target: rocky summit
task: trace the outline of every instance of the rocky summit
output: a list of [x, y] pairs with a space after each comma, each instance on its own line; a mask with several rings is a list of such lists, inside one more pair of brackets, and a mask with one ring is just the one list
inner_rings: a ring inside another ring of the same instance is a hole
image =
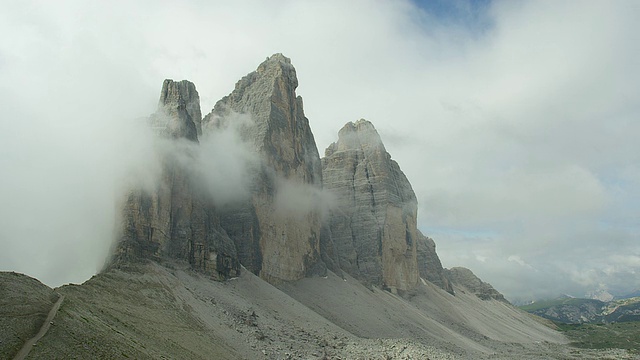
[[264, 61], [257, 69], [238, 81], [233, 92], [216, 103], [213, 110], [203, 120], [204, 131], [217, 131], [231, 126], [237, 128], [242, 138], [260, 158], [260, 164], [253, 169], [252, 193], [249, 200], [222, 210], [222, 225], [236, 244], [241, 263], [249, 270], [272, 282], [296, 280], [314, 272], [323, 273], [325, 267], [320, 254], [320, 244], [322, 228], [321, 210], [316, 199], [322, 188], [322, 173], [320, 159], [308, 119], [304, 115], [302, 99], [295, 92], [298, 85], [295, 69], [290, 60], [281, 54], [275, 54]]
[[[366, 283], [384, 286], [395, 292], [412, 290], [418, 285], [420, 276], [439, 280], [438, 286], [446, 286], [446, 280], [442, 280], [442, 267], [433, 247], [426, 246], [426, 239], [417, 228], [417, 199], [407, 178], [385, 148], [379, 135], [371, 122], [363, 119], [346, 124], [339, 132], [338, 141], [327, 147], [323, 161], [323, 171], [324, 187], [334, 194], [337, 203], [330, 218], [330, 228], [334, 244], [338, 250], [340, 267], [353, 276]], [[420, 265], [417, 259], [420, 248]]]
[[190, 147], [176, 146], [178, 141], [197, 142], [197, 128], [195, 124], [200, 122], [199, 97], [194, 85], [187, 81], [175, 82], [171, 80], [164, 80], [157, 112], [150, 116], [150, 123], [159, 134], [172, 142], [164, 143], [164, 148], [158, 150], [162, 165], [159, 182], [153, 190], [139, 188], [131, 189], [123, 205], [121, 234], [110, 266], [122, 266], [131, 261], [173, 259], [188, 261], [193, 267], [216, 278], [226, 278], [239, 274], [240, 266], [234, 244], [220, 225], [220, 219], [214, 205], [194, 183], [194, 172], [185, 159], [192, 156]]
[[184, 138], [189, 140], [196, 141], [199, 134], [201, 134], [201, 114], [199, 96], [194, 84], [190, 81], [184, 80], [177, 82], [167, 78], [163, 83], [157, 111], [150, 118], [151, 126], [159, 133], [165, 136], [176, 138]]

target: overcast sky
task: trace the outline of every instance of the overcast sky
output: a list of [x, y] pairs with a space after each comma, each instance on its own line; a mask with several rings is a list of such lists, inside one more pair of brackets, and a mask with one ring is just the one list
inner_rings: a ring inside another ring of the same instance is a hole
[[444, 266], [467, 266], [511, 299], [550, 296], [564, 292], [579, 296], [599, 288], [623, 293], [640, 287], [640, 13], [640, 1], [341, 1], [84, 1], [5, 1], [0, 16], [0, 269], [24, 272], [54, 286], [69, 282], [82, 282], [100, 269], [110, 247], [117, 208], [115, 201], [129, 172], [148, 160], [149, 140], [132, 119], [154, 112], [164, 78], [189, 79], [197, 85], [205, 115], [219, 98], [231, 92], [236, 81], [273, 53], [280, 52], [291, 58], [299, 78], [299, 88], [321, 155], [346, 122], [365, 118], [375, 123], [387, 148], [411, 181], [419, 200], [419, 227], [435, 240]]

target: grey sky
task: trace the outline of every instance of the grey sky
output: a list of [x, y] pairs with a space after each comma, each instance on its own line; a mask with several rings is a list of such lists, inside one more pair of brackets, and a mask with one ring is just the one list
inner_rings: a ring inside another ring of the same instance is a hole
[[486, 1], [473, 14], [472, 24], [429, 12], [408, 1], [195, 1], [153, 2], [24, 1], [4, 3], [0, 16], [0, 98], [3, 114], [0, 124], [0, 269], [25, 272], [52, 285], [85, 280], [100, 267], [109, 247], [115, 216], [114, 200], [132, 169], [149, 168], [151, 141], [132, 119], [153, 113], [164, 78], [189, 79], [197, 85], [205, 115], [219, 98], [230, 93], [236, 81], [276, 51], [286, 54], [296, 67], [304, 103], [321, 155], [345, 122], [365, 118], [375, 123], [388, 150], [410, 179], [420, 203], [419, 224], [424, 233], [434, 238], [444, 266], [467, 266], [510, 298], [547, 296], [562, 292], [577, 295], [599, 288], [622, 292], [640, 287], [640, 151], [637, 139], [640, 129], [640, 1]]

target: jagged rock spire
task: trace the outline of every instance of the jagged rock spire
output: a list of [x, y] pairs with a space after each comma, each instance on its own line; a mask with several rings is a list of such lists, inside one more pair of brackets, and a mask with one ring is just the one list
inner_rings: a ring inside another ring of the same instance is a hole
[[251, 200], [233, 209], [227, 209], [223, 216], [223, 227], [235, 241], [239, 254], [241, 263], [251, 271], [272, 282], [300, 279], [309, 273], [325, 271], [321, 255], [321, 244], [329, 246], [330, 239], [322, 227], [321, 211], [312, 204], [295, 213], [288, 213], [278, 206], [278, 199], [286, 198], [285, 202], [293, 200], [293, 196], [284, 195], [291, 189], [304, 193], [319, 193], [322, 189], [322, 176], [321, 163], [314, 138], [307, 119], [304, 114], [302, 99], [294, 92], [298, 85], [295, 69], [288, 58], [281, 54], [276, 54], [268, 58], [253, 71], [237, 82], [233, 91], [215, 104], [214, 108], [203, 120], [203, 132], [213, 131], [230, 126], [238, 126], [241, 138], [250, 145], [263, 162], [255, 169], [255, 178]]
[[331, 229], [332, 237], [340, 255], [339, 261], [341, 268], [366, 283], [385, 286], [393, 290], [407, 291], [415, 288], [419, 282], [419, 273], [417, 263], [417, 247], [418, 233], [416, 225], [417, 203], [415, 195], [407, 179], [397, 164], [386, 151], [378, 133], [369, 121], [363, 119], [348, 123], [340, 130], [338, 141], [329, 146], [323, 159], [323, 178], [325, 188], [334, 193], [338, 203], [331, 216]]
[[344, 151], [361, 149], [362, 150], [377, 150], [382, 154], [387, 152], [377, 131], [371, 122], [364, 119], [361, 119], [355, 122], [348, 122], [340, 129], [338, 134], [339, 140], [336, 142], [331, 144], [325, 151], [325, 157], [328, 157], [337, 151]]
[[248, 74], [236, 83], [234, 91], [216, 103], [213, 110], [203, 120], [203, 126], [213, 128], [227, 125], [231, 114], [241, 114], [250, 115], [251, 123], [243, 127], [242, 137], [252, 144], [257, 152], [262, 154], [265, 160], [285, 176], [297, 176], [293, 173], [300, 168], [310, 177], [305, 182], [321, 185], [321, 164], [316, 144], [307, 119], [304, 114], [302, 98], [295, 93], [298, 83], [295, 69], [288, 58], [279, 53], [271, 56], [258, 66], [257, 70]]
[[[169, 147], [176, 143], [168, 142], [164, 145], [172, 151], [159, 151], [162, 166], [160, 176], [153, 191], [146, 191], [140, 188], [129, 189], [122, 211], [122, 227], [119, 240], [111, 261], [110, 266], [119, 266], [128, 262], [144, 260], [179, 260], [189, 262], [193, 268], [216, 278], [226, 278], [238, 275], [240, 268], [234, 243], [220, 226], [219, 217], [211, 201], [200, 187], [195, 186], [194, 175], [196, 171], [190, 163], [180, 160], [192, 156], [187, 148], [180, 146]], [[194, 84], [186, 80], [178, 82], [168, 79], [163, 84], [157, 111], [149, 117], [151, 125], [159, 135], [173, 139], [184, 139], [198, 141], [195, 119], [200, 124], [200, 112], [199, 97]]]
[[435, 251], [435, 243], [417, 230], [417, 199], [407, 178], [385, 148], [380, 136], [371, 122], [361, 119], [347, 124], [339, 131], [339, 139], [327, 148], [323, 160], [323, 179], [325, 188], [333, 192], [338, 203], [331, 216], [331, 227], [332, 238], [339, 255], [339, 263], [342, 269], [365, 282], [403, 291], [411, 290], [417, 286], [420, 276], [453, 293], [451, 285], [444, 276], [442, 266]]
[[188, 80], [176, 81], [169, 79], [164, 80], [158, 105], [158, 109], [151, 119], [152, 126], [161, 134], [174, 138], [185, 138], [196, 142], [200, 133], [201, 135], [201, 114], [199, 96], [194, 84]]

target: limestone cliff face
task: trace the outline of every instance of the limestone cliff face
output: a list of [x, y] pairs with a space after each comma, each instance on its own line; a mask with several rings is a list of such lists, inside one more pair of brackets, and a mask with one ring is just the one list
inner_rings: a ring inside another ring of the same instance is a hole
[[[296, 72], [289, 59], [280, 54], [275, 54], [262, 63], [256, 70], [239, 80], [233, 92], [216, 103], [212, 112], [203, 118], [203, 131], [217, 131], [228, 126], [237, 126], [243, 138], [261, 158], [261, 164], [254, 169], [254, 183], [251, 200], [227, 209], [222, 214], [222, 225], [236, 244], [241, 263], [251, 271], [272, 282], [300, 279], [312, 271], [323, 271], [324, 265], [320, 256], [321, 239], [326, 246], [330, 241], [323, 237], [327, 232], [322, 230], [320, 209], [315, 208], [314, 199], [322, 191], [322, 176], [321, 163], [313, 135], [303, 111], [302, 99], [296, 96], [295, 90], [298, 84]], [[308, 202], [299, 206], [286, 206], [289, 201]]]
[[154, 191], [134, 189], [129, 192], [123, 208], [121, 239], [118, 243], [112, 264], [117, 265], [127, 261], [142, 259], [160, 260], [164, 258], [186, 260], [196, 269], [217, 278], [222, 278], [238, 275], [239, 265], [234, 244], [220, 226], [220, 220], [212, 204], [194, 182], [193, 169], [186, 160], [192, 155], [193, 147], [185, 146], [175, 146], [177, 141], [188, 141], [197, 147], [197, 129], [193, 120], [195, 116], [199, 124], [199, 110], [198, 94], [193, 84], [187, 81], [175, 82], [171, 80], [165, 80], [162, 90], [157, 112], [150, 117], [151, 126], [160, 134], [168, 139], [160, 153], [162, 168], [160, 179]]
[[419, 235], [416, 224], [417, 202], [415, 195], [407, 179], [395, 161], [391, 160], [377, 132], [371, 123], [365, 120], [360, 120], [354, 123], [348, 123], [340, 130], [338, 141], [329, 146], [322, 161], [323, 169], [324, 187], [335, 195], [338, 204], [332, 211], [330, 226], [333, 240], [339, 255], [339, 263], [342, 269], [365, 283], [382, 285], [396, 290], [410, 290], [418, 286], [419, 274], [417, 259], [417, 244]]
[[436, 252], [436, 245], [433, 239], [425, 236], [418, 230], [417, 255], [417, 259], [420, 276], [438, 286], [448, 292], [454, 295], [454, 291], [451, 283], [447, 277], [443, 268], [440, 260]]
[[470, 291], [483, 300], [490, 300], [492, 299], [509, 303], [500, 292], [499, 292], [488, 283], [484, 282], [480, 279], [469, 269], [462, 267], [455, 267], [450, 269], [445, 269], [445, 274], [450, 281], [454, 284], [460, 285]]

